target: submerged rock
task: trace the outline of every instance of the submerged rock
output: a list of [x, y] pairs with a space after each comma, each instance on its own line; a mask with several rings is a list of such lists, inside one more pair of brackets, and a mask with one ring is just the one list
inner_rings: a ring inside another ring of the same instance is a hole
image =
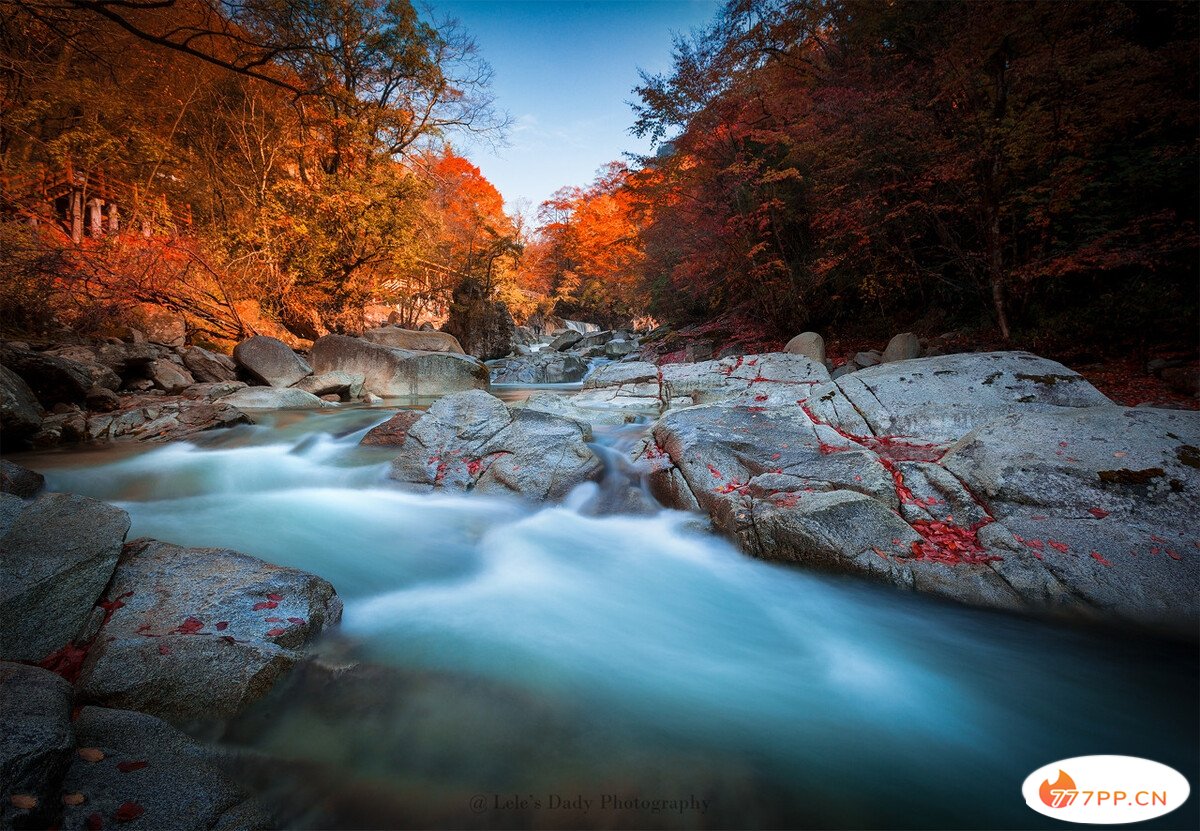
[[91, 701], [123, 709], [134, 709], [174, 720], [220, 718], [237, 713], [266, 693], [277, 679], [303, 657], [299, 650], [313, 640], [325, 626], [339, 622], [343, 605], [330, 583], [295, 569], [279, 567], [227, 549], [185, 548], [152, 540], [137, 540], [126, 546], [107, 593], [114, 610], [88, 655], [80, 681], [81, 692]]
[[238, 344], [234, 350], [234, 358], [239, 365], [260, 382], [269, 386], [284, 388], [291, 386], [313, 371], [309, 364], [284, 343], [276, 338], [260, 335], [248, 339]]
[[598, 478], [604, 467], [587, 445], [591, 431], [579, 422], [532, 410], [511, 410], [498, 399], [482, 391], [455, 393], [439, 400], [409, 428], [391, 470], [390, 477], [419, 490], [445, 489], [496, 494], [513, 494], [536, 500], [562, 498], [574, 485]]
[[0, 660], [39, 661], [76, 639], [113, 574], [130, 523], [128, 515], [119, 508], [86, 497], [52, 492], [25, 504], [0, 537], [0, 652]]
[[420, 352], [379, 345], [361, 339], [338, 335], [327, 335], [314, 343], [312, 350], [313, 365], [318, 374], [343, 371], [363, 377], [363, 391], [382, 396], [432, 396], [470, 389], [487, 389], [489, 382], [487, 367], [473, 357], [444, 352]]

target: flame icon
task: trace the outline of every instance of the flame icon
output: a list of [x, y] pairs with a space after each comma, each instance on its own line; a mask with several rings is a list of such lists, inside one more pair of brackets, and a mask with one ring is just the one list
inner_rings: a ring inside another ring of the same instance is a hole
[[1060, 768], [1057, 779], [1054, 783], [1044, 780], [1039, 790], [1039, 794], [1043, 803], [1052, 808], [1061, 808], [1070, 805], [1078, 794], [1074, 780]]

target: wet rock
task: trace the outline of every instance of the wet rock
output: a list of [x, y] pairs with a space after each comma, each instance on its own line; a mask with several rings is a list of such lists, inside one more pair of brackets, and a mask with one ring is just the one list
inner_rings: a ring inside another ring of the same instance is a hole
[[487, 368], [479, 361], [469, 356], [442, 352], [419, 352], [378, 345], [361, 339], [338, 335], [328, 335], [315, 342], [312, 351], [313, 365], [317, 374], [342, 371], [363, 377], [363, 390], [381, 396], [432, 396], [470, 389], [486, 389], [489, 383]]
[[575, 355], [550, 351], [538, 353], [526, 358], [501, 360], [489, 363], [492, 383], [501, 384], [550, 384], [573, 383], [582, 381], [588, 370], [587, 363]]
[[234, 350], [234, 358], [238, 365], [245, 369], [252, 377], [271, 387], [287, 388], [313, 372], [309, 364], [284, 343], [278, 339], [260, 335], [248, 339], [238, 344]]
[[568, 330], [554, 338], [546, 348], [554, 351], [564, 351], [574, 348], [583, 338], [582, 334], [576, 331]]
[[7, 459], [0, 459], [0, 492], [11, 494], [23, 498], [32, 497], [44, 487], [45, 481], [41, 474], [23, 467]]
[[193, 346], [180, 348], [178, 352], [186, 368], [198, 383], [208, 383], [229, 382], [237, 380], [237, 365], [233, 359], [227, 356], [204, 349], [200, 347]]
[[156, 388], [172, 395], [176, 394], [195, 383], [194, 379], [186, 369], [170, 360], [163, 358], [154, 360], [150, 363], [147, 370], [148, 376]]
[[76, 409], [47, 416], [42, 422], [39, 432], [35, 434], [31, 440], [31, 444], [35, 447], [43, 448], [56, 446], [62, 443], [76, 443], [87, 439], [87, 420], [85, 415]]
[[896, 335], [888, 343], [881, 357], [881, 363], [889, 363], [919, 358], [922, 352], [919, 340], [915, 334], [909, 332]]
[[39, 429], [42, 421], [42, 408], [32, 391], [22, 378], [0, 364], [0, 432], [5, 446], [14, 444], [34, 433]]
[[[192, 391], [193, 398], [166, 399], [149, 396], [130, 396], [123, 403], [125, 408], [112, 414], [96, 415], [88, 418], [86, 425], [87, 439], [94, 441], [118, 440], [163, 441], [182, 439], [212, 429], [218, 429], [251, 422], [248, 416], [240, 410], [220, 400], [207, 401], [207, 394], [217, 392], [222, 385], [214, 385], [202, 398], [199, 389], [210, 385], [195, 385], [187, 389]], [[239, 383], [235, 389], [245, 385]]]
[[815, 332], [805, 332], [797, 335], [788, 342], [784, 348], [785, 353], [800, 355], [808, 358], [816, 364], [824, 364], [826, 357], [826, 351], [823, 337]]
[[305, 572], [282, 568], [227, 549], [189, 549], [152, 540], [137, 540], [126, 546], [108, 590], [109, 598], [121, 602], [89, 653], [79, 684], [83, 695], [102, 705], [145, 712], [169, 719], [210, 719], [234, 715], [265, 694], [280, 676], [301, 659], [301, 650], [327, 626], [340, 621], [342, 603], [329, 583]]
[[415, 351], [445, 352], [465, 354], [457, 338], [445, 332], [431, 331], [415, 331], [389, 326], [375, 329], [369, 329], [363, 333], [363, 338], [370, 342], [392, 347]]
[[409, 430], [423, 414], [421, 411], [409, 410], [401, 410], [386, 421], [373, 428], [361, 439], [360, 444], [370, 446], [400, 446], [404, 444]]
[[497, 359], [509, 354], [514, 346], [515, 325], [509, 311], [503, 302], [491, 299], [482, 283], [474, 278], [467, 278], [453, 292], [448, 318], [443, 331], [455, 337], [465, 353], [481, 360]]
[[59, 828], [84, 830], [96, 827], [95, 815], [102, 827], [194, 831], [275, 827], [269, 815], [229, 774], [230, 762], [220, 750], [200, 745], [160, 719], [141, 713], [90, 706], [83, 708], [73, 726], [78, 745], [101, 757], [96, 762], [75, 753], [60, 791], [84, 796], [82, 804], [65, 806]]
[[295, 388], [261, 387], [246, 387], [221, 397], [220, 402], [240, 410], [311, 409], [333, 406], [330, 402], [322, 401], [317, 395]]
[[182, 390], [180, 394], [182, 398], [212, 402], [238, 391], [247, 388], [247, 383], [239, 381], [221, 381], [219, 382], [207, 382], [194, 384]]
[[378, 405], [383, 403], [384, 399], [376, 394], [367, 392], [362, 397], [363, 402], [372, 406]]
[[364, 380], [363, 375], [341, 371], [333, 371], [309, 376], [297, 383], [296, 388], [317, 396], [336, 395], [341, 398], [358, 399], [362, 393]]
[[[73, 689], [62, 677], [42, 669], [14, 663], [0, 662], [0, 828], [45, 828], [54, 825], [60, 806], [60, 785], [70, 763], [74, 742], [71, 714]], [[33, 797], [37, 802], [33, 808], [19, 808], [12, 800], [13, 796]]]
[[813, 387], [805, 405], [821, 420], [857, 434], [914, 436], [925, 442], [948, 443], [956, 441], [972, 429], [1009, 413], [1067, 407], [1105, 406], [1112, 403], [1079, 374], [1054, 361], [1023, 352], [1000, 352], [947, 355], [873, 367], [838, 379], [835, 383]]
[[0, 660], [38, 661], [74, 640], [113, 574], [129, 524], [128, 514], [118, 508], [96, 500], [69, 494], [49, 493], [27, 503], [0, 540]]
[[511, 410], [498, 399], [480, 390], [453, 394], [439, 400], [409, 428], [400, 453], [392, 463], [391, 477], [423, 492], [439, 488], [495, 494], [513, 494], [534, 500], [562, 498], [574, 485], [600, 477], [603, 465], [586, 444], [591, 439], [590, 430], [578, 422], [528, 409]]

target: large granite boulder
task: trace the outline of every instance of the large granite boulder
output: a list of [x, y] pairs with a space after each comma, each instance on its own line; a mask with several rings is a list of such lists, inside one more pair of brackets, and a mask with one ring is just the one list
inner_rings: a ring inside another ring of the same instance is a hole
[[260, 387], [255, 386], [242, 388], [221, 397], [218, 401], [223, 404], [241, 410], [310, 409], [317, 409], [338, 406], [334, 403], [325, 401], [313, 394], [297, 388]]
[[576, 406], [612, 410], [625, 410], [638, 413], [659, 413], [664, 405], [660, 370], [656, 365], [647, 362], [612, 363], [599, 368], [585, 379], [582, 392], [571, 399]]
[[235, 381], [237, 377], [237, 365], [233, 359], [227, 356], [194, 346], [179, 348], [178, 353], [186, 368], [198, 383], [214, 383]]
[[6, 446], [13, 445], [39, 430], [42, 420], [42, 408], [32, 391], [22, 378], [11, 371], [6, 367], [0, 364], [0, 437]]
[[96, 363], [86, 363], [52, 354], [0, 345], [0, 361], [6, 369], [21, 377], [44, 407], [48, 408], [59, 403], [83, 403], [92, 387], [99, 386], [114, 390], [120, 387], [120, 379], [109, 367]]
[[306, 377], [296, 384], [296, 388], [316, 396], [337, 395], [345, 399], [357, 399], [362, 396], [364, 379], [363, 375], [341, 371], [333, 371]]
[[69, 766], [74, 746], [74, 733], [71, 721], [73, 690], [70, 684], [59, 676], [40, 668], [14, 663], [0, 662], [0, 828], [46, 828], [54, 825], [61, 807], [60, 786]]
[[275, 338], [259, 335], [248, 339], [238, 344], [234, 349], [233, 358], [248, 374], [267, 386], [286, 388], [313, 372], [308, 363], [283, 342]]
[[302, 657], [301, 650], [327, 626], [340, 621], [342, 605], [330, 583], [303, 571], [275, 566], [237, 552], [221, 549], [190, 549], [152, 540], [136, 540], [126, 546], [107, 593], [114, 610], [88, 654], [79, 684], [82, 696], [106, 706], [138, 710], [174, 720], [222, 718], [237, 713], [266, 693], [277, 679]]
[[446, 332], [409, 330], [392, 326], [366, 330], [363, 334], [364, 339], [373, 343], [414, 351], [447, 352], [459, 354], [466, 354], [456, 337]]
[[490, 363], [492, 384], [551, 384], [574, 383], [582, 381], [588, 371], [588, 364], [578, 356], [555, 352], [541, 352], [528, 357], [504, 359]]
[[818, 332], [804, 332], [793, 337], [785, 346], [783, 351], [786, 353], [800, 355], [806, 357], [817, 364], [824, 364], [826, 359], [826, 351], [824, 339]]
[[661, 367], [662, 397], [667, 407], [673, 408], [725, 401], [744, 401], [752, 406], [789, 405], [807, 397], [813, 386], [831, 380], [826, 367], [802, 355], [783, 353], [768, 353], [755, 355], [736, 356], [694, 363], [675, 363]]
[[586, 424], [532, 410], [510, 409], [498, 399], [480, 390], [446, 395], [409, 427], [392, 466], [391, 477], [415, 489], [425, 491], [443, 489], [494, 494], [512, 494], [535, 500], [562, 498], [576, 484], [599, 478], [604, 466], [586, 444], [592, 438]]
[[114, 572], [130, 522], [125, 511], [97, 500], [71, 494], [47, 493], [24, 505], [0, 538], [0, 660], [39, 661], [73, 641], [81, 631]]
[[395, 348], [341, 335], [328, 335], [313, 343], [312, 362], [317, 375], [339, 370], [363, 377], [363, 391], [382, 396], [433, 396], [470, 389], [487, 389], [489, 382], [487, 367], [473, 357], [445, 352], [420, 352]]
[[515, 408], [534, 410], [596, 426], [603, 425], [618, 426], [635, 422], [644, 417], [634, 410], [617, 407], [609, 407], [599, 404], [592, 406], [579, 402], [579, 396], [568, 396], [545, 391], [535, 393], [522, 401], [511, 405]]

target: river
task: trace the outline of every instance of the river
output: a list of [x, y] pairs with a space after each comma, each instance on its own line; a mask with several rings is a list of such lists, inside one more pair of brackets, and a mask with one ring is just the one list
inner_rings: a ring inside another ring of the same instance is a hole
[[[741, 827], [1029, 828], [1057, 825], [1024, 807], [1019, 786], [1030, 770], [1056, 759], [1099, 752], [1144, 756], [1174, 766], [1195, 782], [1198, 678], [1195, 645], [1042, 623], [762, 562], [740, 553], [693, 516], [668, 510], [605, 514], [595, 486], [580, 488], [565, 504], [541, 507], [470, 495], [411, 495], [388, 483], [388, 449], [358, 447], [359, 438], [392, 410], [343, 407], [335, 411], [283, 414], [186, 443], [25, 454], [16, 460], [46, 473], [49, 487], [111, 501], [131, 513], [131, 537], [148, 536], [190, 546], [223, 546], [317, 574], [332, 582], [345, 602], [345, 622], [320, 647], [330, 665], [363, 664], [340, 674], [311, 672], [215, 736], [225, 745], [255, 748], [288, 760], [268, 789], [290, 825], [316, 827]], [[598, 430], [597, 443], [620, 450], [644, 427]], [[1185, 828], [1196, 794], [1186, 808], [1146, 825]]]

